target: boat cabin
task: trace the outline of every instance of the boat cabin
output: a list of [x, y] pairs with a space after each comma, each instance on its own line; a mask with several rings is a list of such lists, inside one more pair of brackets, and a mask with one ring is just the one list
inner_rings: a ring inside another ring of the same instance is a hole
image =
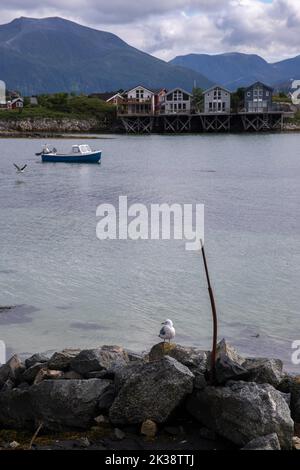
[[92, 151], [89, 145], [85, 144], [86, 145], [73, 145], [72, 148], [72, 153], [78, 153], [82, 154], [91, 153]]

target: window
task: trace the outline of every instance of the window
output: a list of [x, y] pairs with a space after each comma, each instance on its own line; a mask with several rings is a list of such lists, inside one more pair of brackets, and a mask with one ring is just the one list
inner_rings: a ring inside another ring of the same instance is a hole
[[144, 90], [142, 89], [137, 89], [136, 92], [136, 99], [144, 99]]
[[179, 90], [175, 90], [173, 93], [173, 100], [176, 101], [182, 101], [183, 99], [183, 95], [181, 91]]
[[209, 102], [209, 110], [212, 110], [212, 102]]
[[251, 92], [249, 90], [247, 93], [247, 97], [251, 97]]

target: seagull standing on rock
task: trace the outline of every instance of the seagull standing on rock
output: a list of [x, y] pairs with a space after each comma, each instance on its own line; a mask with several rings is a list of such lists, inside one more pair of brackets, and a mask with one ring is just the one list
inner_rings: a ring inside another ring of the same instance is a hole
[[167, 340], [169, 340], [169, 344], [171, 340], [175, 338], [175, 328], [174, 328], [172, 320], [168, 319], [164, 322], [162, 322], [163, 327], [161, 328], [160, 332], [159, 337], [164, 340], [164, 343]]

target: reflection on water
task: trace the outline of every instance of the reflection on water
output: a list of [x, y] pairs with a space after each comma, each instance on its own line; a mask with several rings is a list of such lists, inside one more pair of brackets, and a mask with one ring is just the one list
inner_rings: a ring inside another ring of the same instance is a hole
[[[0, 305], [34, 306], [35, 311], [25, 312], [23, 307], [1, 319], [1, 337], [12, 351], [27, 352], [52, 350], [65, 347], [88, 347], [103, 343], [122, 344], [136, 350], [144, 350], [156, 341], [160, 322], [171, 317], [177, 329], [177, 341], [207, 348], [211, 341], [211, 320], [210, 307], [201, 258], [198, 253], [185, 251], [185, 241], [99, 241], [96, 237], [96, 207], [103, 202], [117, 204], [120, 195], [128, 195], [128, 203], [205, 203], [206, 250], [217, 303], [220, 322], [220, 337], [225, 336], [245, 354], [283, 356], [288, 368], [296, 370], [290, 363], [292, 341], [300, 338], [299, 318], [300, 250], [300, 217], [299, 200], [300, 160], [298, 154], [300, 134], [252, 135], [153, 136], [135, 137], [125, 136], [91, 141], [94, 148], [100, 145], [103, 151], [102, 166], [42, 164], [34, 154], [46, 142], [32, 139], [2, 139], [0, 167]], [[66, 150], [77, 141], [62, 139], [51, 142], [57, 149]], [[28, 163], [26, 173], [17, 176], [12, 164]]]

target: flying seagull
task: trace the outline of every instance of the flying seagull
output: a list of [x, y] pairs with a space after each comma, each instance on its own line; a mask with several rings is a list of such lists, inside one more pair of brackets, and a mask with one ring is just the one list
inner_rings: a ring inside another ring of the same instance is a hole
[[162, 322], [163, 327], [161, 329], [159, 335], [159, 337], [165, 341], [165, 340], [169, 340], [169, 343], [175, 336], [175, 331], [172, 320], [168, 319], [164, 322]]
[[14, 163], [13, 164], [17, 170], [17, 173], [21, 173], [24, 172], [24, 171], [27, 166], [27, 164], [25, 164], [25, 165], [21, 167]]

